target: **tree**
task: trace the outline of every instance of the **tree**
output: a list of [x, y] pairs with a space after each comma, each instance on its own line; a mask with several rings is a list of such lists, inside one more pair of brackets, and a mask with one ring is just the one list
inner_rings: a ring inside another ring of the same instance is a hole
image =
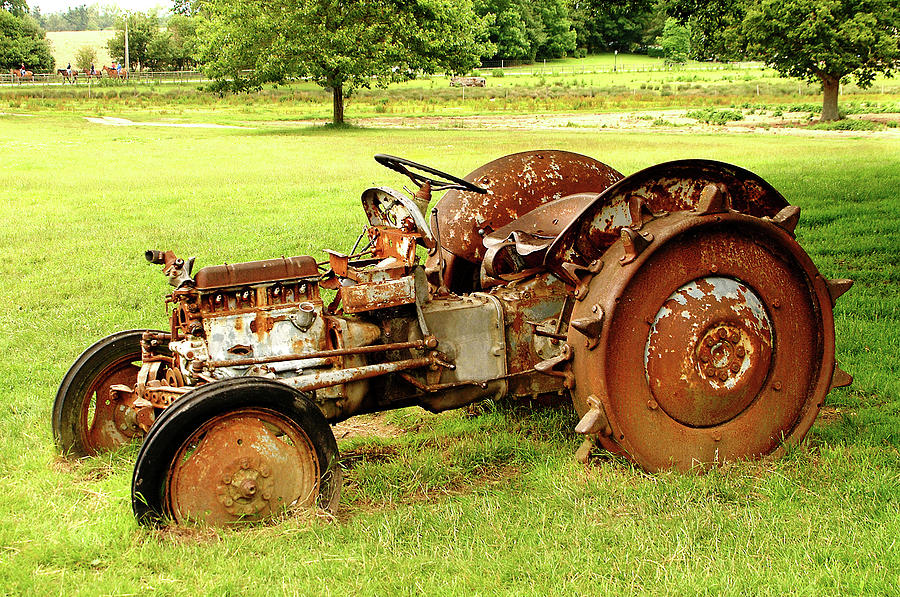
[[75, 53], [75, 67], [79, 70], [89, 70], [92, 63], [98, 71], [100, 69], [100, 65], [96, 64], [97, 60], [97, 51], [93, 46], [85, 45], [79, 48]]
[[476, 19], [468, 0], [358, 0], [351, 2], [336, 0], [204, 0], [199, 4], [201, 52], [205, 72], [215, 80], [214, 88], [220, 91], [238, 91], [262, 88], [262, 84], [282, 82], [290, 78], [304, 76], [332, 92], [334, 124], [344, 123], [344, 99], [356, 89], [380, 86], [414, 77], [419, 72], [430, 73], [443, 70], [449, 73], [464, 73], [476, 66], [487, 47], [479, 37], [480, 21]]
[[[577, 39], [578, 47], [590, 53], [605, 51], [632, 51], [645, 44], [644, 34], [653, 16], [657, 2], [653, 0], [621, 0], [614, 2], [603, 0], [577, 0], [573, 3], [571, 12]], [[660, 33], [661, 31], [650, 36], [651, 44]]]
[[538, 58], [561, 58], [576, 49], [576, 38], [567, 0], [476, 0], [474, 7], [477, 14], [483, 17], [489, 39], [497, 48], [493, 57], [497, 59], [520, 59], [532, 61]]
[[665, 23], [659, 44], [662, 48], [666, 62], [671, 63], [682, 64], [686, 62], [690, 53], [690, 32], [687, 26], [679, 24], [677, 20], [673, 18], [668, 18]]
[[714, 59], [718, 60], [741, 59], [746, 56], [746, 40], [741, 31], [742, 23], [746, 13], [748, 3], [755, 0], [668, 0], [666, 11], [681, 23], [689, 26], [691, 34], [691, 50], [693, 57], [701, 60]]
[[[18, 3], [14, 2], [4, 2], [3, 8], [0, 12], [0, 67], [5, 69], [17, 68], [24, 63], [29, 70], [52, 70], [55, 63], [49, 44], [45, 37], [45, 33], [34, 18], [27, 14], [27, 7], [24, 2]], [[18, 16], [13, 12], [19, 12]]]
[[159, 33], [159, 20], [154, 10], [146, 13], [130, 13], [121, 18], [117, 25], [117, 30], [114, 36], [108, 40], [107, 45], [110, 56], [115, 60], [121, 63], [125, 63], [125, 19], [128, 23], [129, 43], [129, 63], [126, 68], [140, 67], [146, 63], [150, 57], [149, 51], [150, 43]]
[[762, 58], [782, 75], [820, 82], [823, 89], [822, 121], [839, 119], [838, 102], [839, 86], [843, 78], [853, 76], [861, 87], [869, 87], [878, 73], [892, 74], [900, 58], [900, 4], [896, 0], [759, 0], [749, 5], [743, 24], [743, 31], [748, 41], [749, 50]]
[[27, 2], [24, 0], [0, 0], [0, 10], [4, 10], [16, 16], [22, 16], [28, 12]]
[[700, 29], [708, 47], [729, 56], [746, 56], [762, 59], [783, 75], [821, 83], [823, 91], [822, 121], [840, 119], [837, 100], [841, 80], [852, 76], [861, 87], [869, 86], [878, 73], [891, 76], [900, 58], [900, 2], [893, 0], [671, 0], [670, 12], [681, 20], [691, 22], [695, 40]]
[[168, 20], [167, 30], [171, 37], [171, 66], [180, 70], [195, 67], [198, 59], [198, 19], [180, 14], [175, 14]]

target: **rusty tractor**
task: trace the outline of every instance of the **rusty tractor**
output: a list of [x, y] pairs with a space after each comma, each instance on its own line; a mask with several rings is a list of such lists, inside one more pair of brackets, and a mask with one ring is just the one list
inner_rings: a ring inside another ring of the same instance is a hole
[[[169, 329], [123, 331], [97, 342], [80, 356], [62, 381], [52, 413], [57, 448], [72, 457], [91, 455], [142, 439], [132, 483], [133, 512], [143, 524], [198, 521], [214, 525], [267, 519], [297, 507], [335, 508], [342, 485], [337, 446], [329, 424], [355, 415], [414, 405], [441, 412], [490, 398], [570, 397], [580, 419], [574, 431], [585, 438], [576, 455], [586, 461], [594, 445], [631, 460], [650, 472], [670, 468], [687, 471], [776, 453], [804, 438], [831, 388], [853, 381], [836, 364], [832, 306], [852, 281], [824, 279], [793, 236], [801, 212], [761, 178], [737, 166], [703, 159], [662, 163], [626, 177], [599, 161], [567, 151], [529, 151], [499, 158], [461, 178], [400, 158], [378, 154], [376, 161], [410, 178], [419, 190], [411, 197], [388, 187], [368, 188], [360, 198], [369, 224], [348, 254], [328, 250], [326, 263], [304, 256], [205, 267], [199, 270], [170, 251], [147, 251], [146, 259], [161, 266], [171, 286]], [[432, 192], [447, 191], [429, 212]], [[335, 293], [326, 304], [322, 288]]]

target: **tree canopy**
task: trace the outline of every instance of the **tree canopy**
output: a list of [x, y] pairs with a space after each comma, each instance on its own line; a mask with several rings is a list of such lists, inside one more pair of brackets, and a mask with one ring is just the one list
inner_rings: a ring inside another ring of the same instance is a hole
[[900, 57], [900, 4], [895, 0], [761, 0], [749, 4], [742, 26], [751, 53], [764, 59], [783, 75], [821, 82], [824, 94], [822, 120], [833, 120], [839, 118], [837, 103], [840, 81], [851, 75], [861, 87], [869, 86], [878, 73], [892, 73]]
[[56, 65], [48, 42], [45, 37], [45, 33], [34, 18], [27, 14], [27, 6], [24, 1], [14, 0], [0, 0], [3, 4], [0, 10], [0, 66], [5, 69], [16, 68], [24, 63], [27, 70], [50, 70]]
[[488, 57], [497, 58], [531, 60], [538, 58], [562, 58], [576, 49], [576, 36], [567, 0], [476, 0], [474, 7], [477, 14], [483, 18], [487, 28], [487, 34], [496, 51]]
[[215, 87], [220, 90], [238, 91], [260, 88], [264, 83], [281, 82], [293, 77], [307, 77], [333, 93], [333, 123], [343, 124], [343, 100], [355, 89], [379, 86], [414, 77], [417, 72], [431, 73], [441, 70], [451, 73], [464, 73], [479, 63], [480, 57], [493, 49], [478, 35], [483, 29], [467, 0], [359, 0], [349, 3], [338, 0], [203, 0], [199, 4], [201, 51], [205, 72], [216, 80]]

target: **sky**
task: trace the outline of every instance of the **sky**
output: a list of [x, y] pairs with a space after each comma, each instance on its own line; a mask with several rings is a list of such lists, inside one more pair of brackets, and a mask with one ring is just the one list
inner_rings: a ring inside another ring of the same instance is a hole
[[39, 6], [41, 14], [64, 12], [71, 7], [86, 5], [98, 4], [101, 6], [117, 6], [124, 10], [145, 12], [150, 9], [158, 6], [167, 9], [171, 7], [172, 2], [169, 0], [27, 0], [29, 7]]

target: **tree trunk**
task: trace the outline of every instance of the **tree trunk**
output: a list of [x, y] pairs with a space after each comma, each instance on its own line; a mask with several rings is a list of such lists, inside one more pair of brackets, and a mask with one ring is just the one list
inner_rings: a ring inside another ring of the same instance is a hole
[[823, 107], [820, 122], [839, 120], [840, 116], [838, 109], [838, 98], [840, 78], [827, 75], [821, 75], [823, 91]]
[[344, 125], [344, 109], [342, 84], [339, 83], [332, 86], [333, 100], [333, 125]]

